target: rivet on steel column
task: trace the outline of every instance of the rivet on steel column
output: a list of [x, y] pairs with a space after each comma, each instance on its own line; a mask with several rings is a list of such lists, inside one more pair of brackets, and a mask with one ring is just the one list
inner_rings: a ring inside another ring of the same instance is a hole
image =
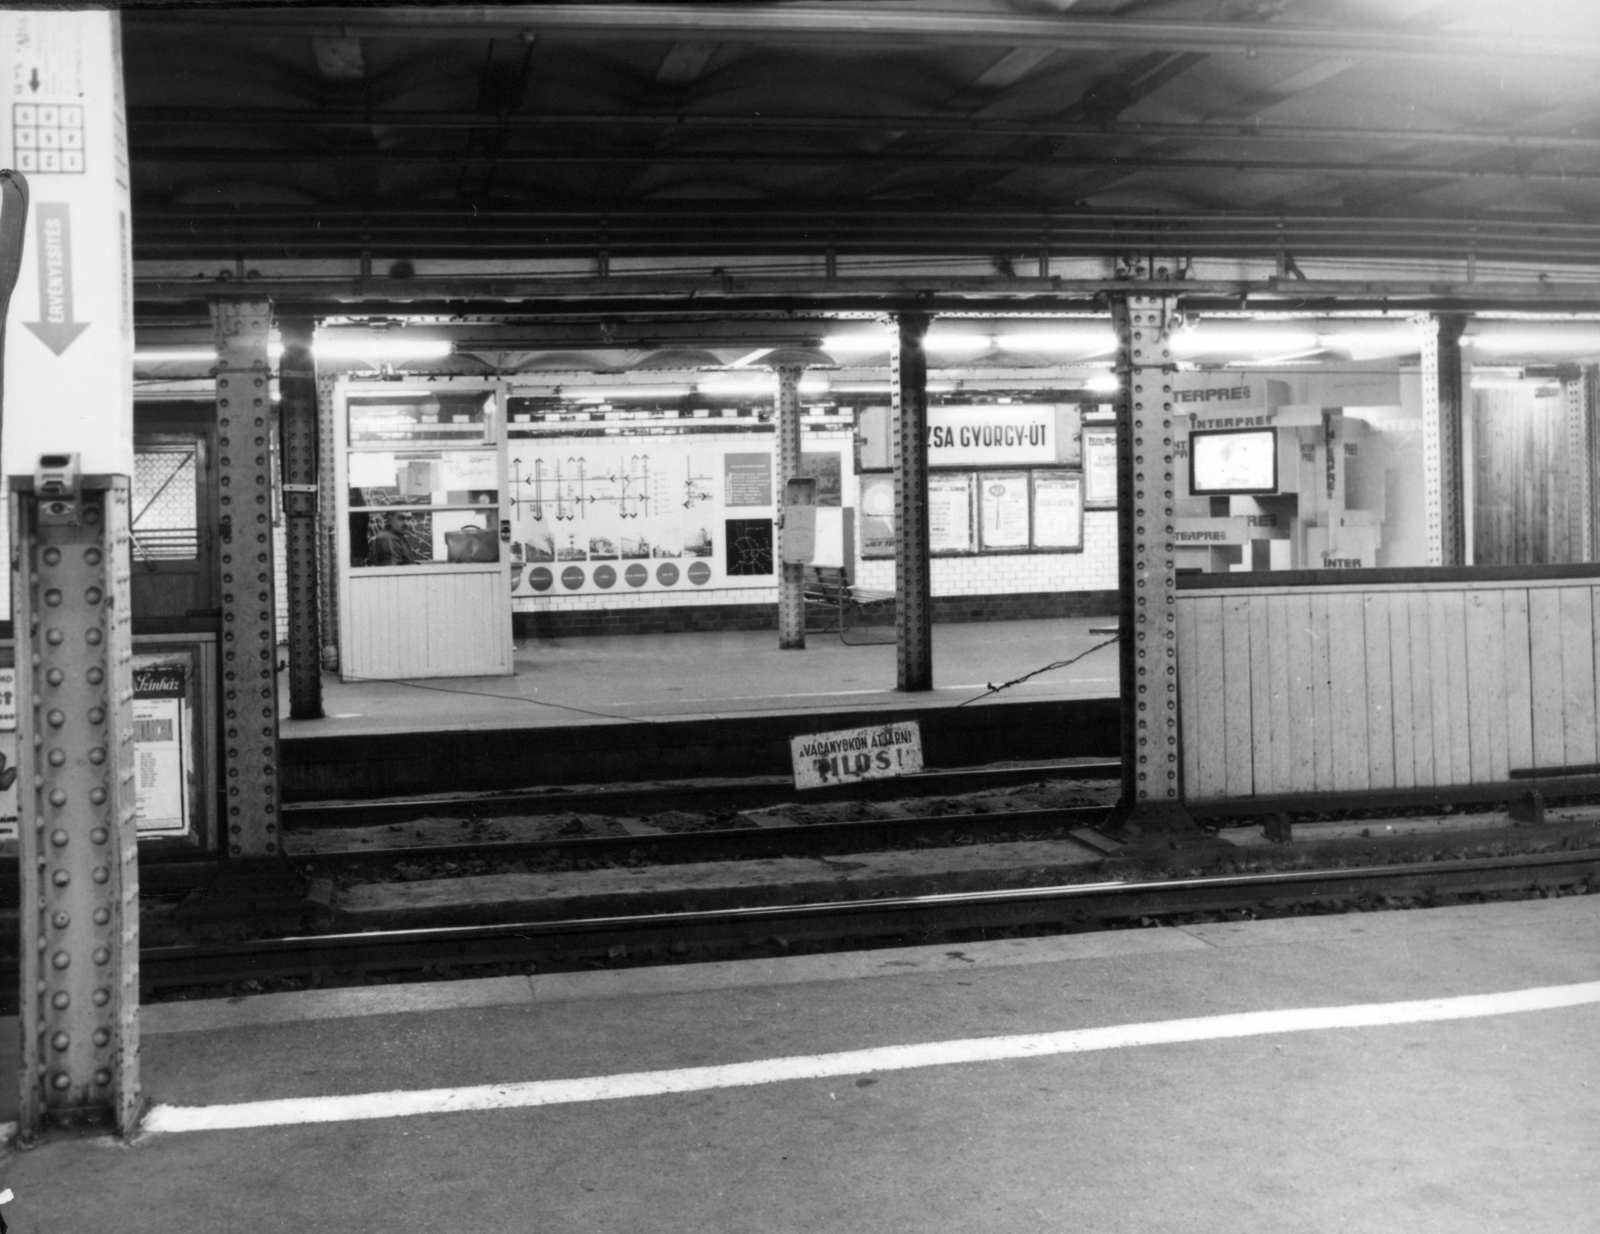
[[1117, 399], [1119, 500], [1120, 659], [1122, 794], [1113, 816], [1113, 827], [1130, 831], [1187, 831], [1196, 828], [1183, 802], [1178, 694], [1174, 520], [1177, 469], [1173, 435], [1172, 364], [1168, 347], [1169, 324], [1177, 301], [1171, 296], [1126, 294], [1110, 299], [1118, 346], [1117, 370], [1121, 383]]
[[35, 477], [12, 477], [13, 585], [19, 701], [19, 854], [22, 888], [20, 1141], [26, 1145], [45, 1130], [100, 1127], [131, 1133], [140, 1110], [138, 1007], [138, 879], [133, 750], [127, 476], [78, 475], [76, 455], [45, 456]]
[[893, 318], [897, 338], [891, 356], [892, 425], [895, 464], [897, 533], [895, 562], [898, 689], [909, 692], [933, 690], [931, 623], [931, 588], [928, 505], [927, 419], [927, 363], [925, 340], [931, 317], [925, 313], [901, 312]]

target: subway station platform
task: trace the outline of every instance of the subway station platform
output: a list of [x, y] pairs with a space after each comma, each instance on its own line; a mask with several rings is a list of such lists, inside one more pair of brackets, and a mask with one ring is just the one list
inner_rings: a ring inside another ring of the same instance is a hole
[[1590, 1229], [1599, 1188], [1600, 895], [1424, 910], [1214, 924], [808, 957], [291, 994], [147, 1007], [143, 1017], [147, 1129], [135, 1142], [64, 1138], [0, 1157], [0, 1184], [16, 1193], [3, 1212], [13, 1231], [386, 1231], [851, 1231], [1046, 1232], [1072, 1228], [1107, 1234], [1536, 1231]]
[[[1117, 757], [1118, 660], [1115, 642], [1104, 631], [1115, 617], [934, 625], [934, 690], [911, 694], [898, 691], [892, 626], [850, 631], [852, 636], [886, 641], [847, 645], [835, 633], [810, 633], [804, 650], [779, 650], [775, 630], [526, 640], [518, 643], [513, 677], [349, 682], [324, 674], [325, 719], [282, 722], [284, 793], [286, 800], [500, 789], [537, 785], [787, 773], [791, 736], [910, 718], [921, 719], [928, 766], [967, 766], [1013, 759]], [[286, 681], [281, 713], [289, 714]], [[1017, 681], [996, 694], [988, 687]]]

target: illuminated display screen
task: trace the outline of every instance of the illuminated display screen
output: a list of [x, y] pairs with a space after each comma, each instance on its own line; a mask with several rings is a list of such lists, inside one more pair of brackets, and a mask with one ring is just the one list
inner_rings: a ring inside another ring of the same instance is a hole
[[1190, 442], [1191, 468], [1191, 495], [1211, 495], [1276, 493], [1278, 489], [1277, 458], [1277, 431], [1271, 428], [1250, 430], [1199, 431], [1192, 434]]

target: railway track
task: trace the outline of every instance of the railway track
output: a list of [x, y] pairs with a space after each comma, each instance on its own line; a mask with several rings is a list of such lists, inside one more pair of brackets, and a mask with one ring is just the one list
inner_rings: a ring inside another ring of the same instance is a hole
[[1016, 786], [1044, 779], [1074, 781], [1118, 778], [1122, 767], [1118, 760], [1073, 760], [1060, 762], [933, 770], [894, 778], [797, 790], [790, 776], [759, 776], [720, 781], [669, 782], [607, 787], [544, 788], [464, 794], [450, 794], [329, 802], [287, 802], [281, 807], [286, 828], [392, 824], [440, 813], [471, 813], [480, 817], [572, 812], [620, 813], [661, 810], [735, 811], [787, 804], [865, 801], [970, 793]]
[[512, 965], [554, 971], [615, 963], [748, 954], [751, 948], [834, 947], [933, 941], [956, 932], [1023, 929], [1092, 929], [1195, 912], [1278, 912], [1388, 900], [1427, 900], [1448, 896], [1589, 891], [1600, 884], [1600, 847], [1583, 850], [1497, 858], [1138, 881], [1097, 882], [1007, 890], [746, 908], [455, 927], [300, 936], [229, 943], [145, 948], [141, 954], [141, 979], [147, 997], [158, 991], [271, 978], [342, 979], [354, 976]]

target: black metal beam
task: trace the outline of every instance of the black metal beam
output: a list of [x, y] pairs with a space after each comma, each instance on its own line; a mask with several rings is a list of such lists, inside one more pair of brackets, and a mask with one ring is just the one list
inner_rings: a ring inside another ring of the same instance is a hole
[[[924, 114], [761, 114], [632, 113], [563, 113], [511, 114], [495, 119], [498, 126], [514, 132], [555, 132], [629, 128], [716, 132], [765, 133], [780, 132], [919, 133], [1083, 141], [1101, 144], [1128, 140], [1237, 141], [1250, 145], [1336, 143], [1466, 147], [1487, 150], [1600, 152], [1600, 138], [1569, 133], [1521, 134], [1478, 130], [1366, 128], [1236, 122], [1165, 122], [1119, 121], [1097, 124], [1059, 120], [1015, 120]], [[129, 108], [128, 118], [136, 137], [142, 128], [169, 134], [175, 126], [222, 127], [234, 130], [291, 129], [384, 129], [449, 132], [482, 127], [484, 116], [473, 113], [295, 108], [243, 108], [140, 106]]]
[[766, 146], [696, 151], [637, 150], [588, 144], [580, 149], [506, 150], [334, 148], [138, 146], [130, 150], [137, 164], [235, 165], [272, 166], [315, 164], [465, 167], [470, 166], [534, 167], [635, 165], [648, 167], [729, 165], [787, 168], [865, 168], [926, 167], [961, 172], [1035, 170], [1056, 170], [1072, 173], [1088, 170], [1191, 172], [1211, 176], [1219, 173], [1424, 179], [1437, 182], [1500, 180], [1535, 183], [1578, 184], [1600, 182], [1600, 168], [1534, 168], [1296, 159], [1197, 158], [1148, 154], [1090, 155], [1073, 152], [1034, 152], [987, 155], [951, 155], [938, 150], [893, 149], [881, 151], [779, 151]]
[[1497, 32], [1476, 34], [1279, 23], [1188, 21], [1056, 13], [1036, 16], [974, 11], [933, 11], [864, 4], [832, 3], [775, 7], [703, 4], [581, 4], [537, 6], [422, 7], [154, 12], [129, 13], [125, 20], [129, 33], [233, 35], [249, 42], [266, 35], [332, 38], [399, 39], [488, 39], [529, 35], [616, 41], [673, 40], [796, 43], [962, 46], [1046, 46], [1075, 51], [1192, 52], [1257, 57], [1264, 54], [1412, 61], [1600, 62], [1600, 43], [1592, 39]]

